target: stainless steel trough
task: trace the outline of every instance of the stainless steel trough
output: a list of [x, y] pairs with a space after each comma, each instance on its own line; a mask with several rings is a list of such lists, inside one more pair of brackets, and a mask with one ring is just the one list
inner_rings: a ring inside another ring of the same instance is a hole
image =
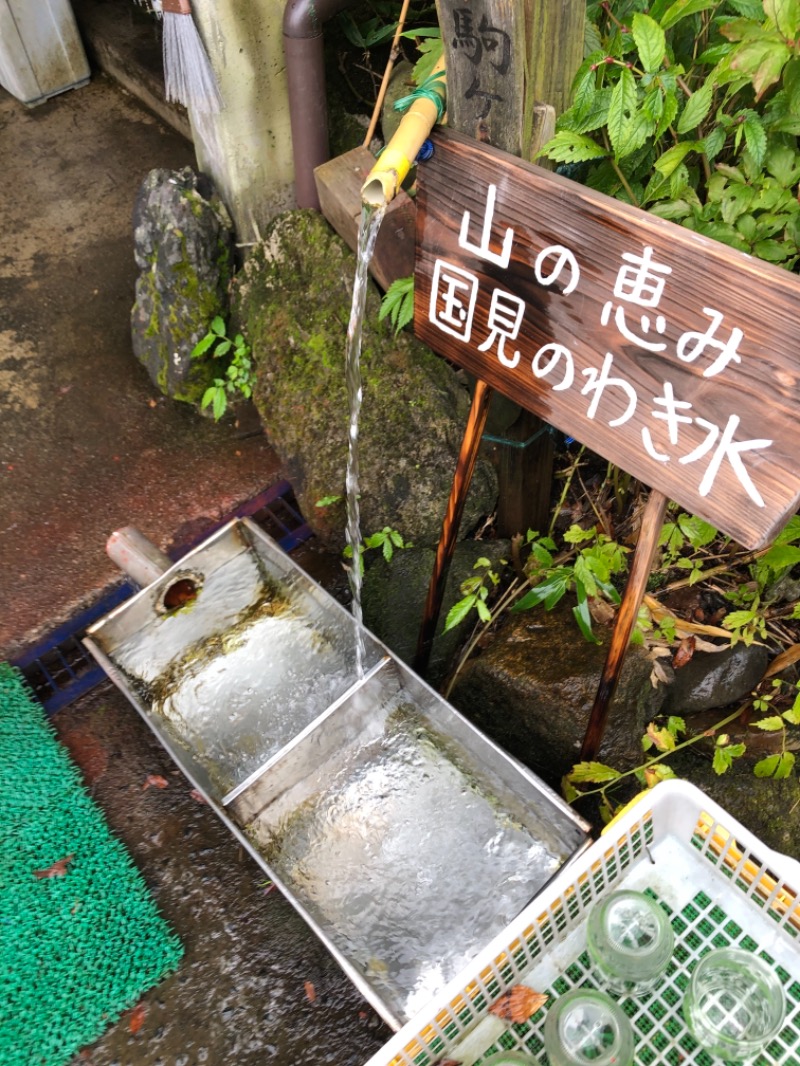
[[[558, 870], [589, 845], [587, 826], [558, 796], [466, 720], [361, 626], [253, 523], [234, 521], [89, 630], [85, 644], [146, 720], [183, 771], [315, 931], [359, 989], [391, 1026], [398, 1029], [451, 979], [541, 891]], [[364, 677], [357, 676], [356, 640], [364, 640]]]

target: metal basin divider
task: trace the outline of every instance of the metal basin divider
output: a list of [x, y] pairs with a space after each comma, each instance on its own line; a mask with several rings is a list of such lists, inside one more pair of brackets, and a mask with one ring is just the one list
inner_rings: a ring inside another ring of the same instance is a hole
[[[480, 732], [366, 630], [359, 634], [352, 616], [317, 585], [256, 525], [237, 519], [88, 631], [86, 646], [143, 717], [182, 771], [327, 947], [347, 975], [390, 1026], [399, 1029], [476, 955], [563, 867], [589, 846], [588, 825], [535, 775]], [[366, 676], [356, 677], [355, 639], [360, 635], [366, 643]], [[187, 583], [194, 586], [195, 596], [186, 605], [164, 606]]]

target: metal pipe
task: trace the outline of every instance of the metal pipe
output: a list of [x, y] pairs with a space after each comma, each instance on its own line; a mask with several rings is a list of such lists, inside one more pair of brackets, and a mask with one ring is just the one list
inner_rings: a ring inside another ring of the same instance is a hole
[[331, 17], [352, 4], [355, 0], [289, 0], [284, 10], [283, 27], [297, 207], [321, 210], [313, 170], [330, 158], [323, 44], [323, 26]]
[[131, 525], [112, 532], [106, 543], [106, 552], [110, 559], [138, 585], [142, 588], [147, 587], [159, 578], [173, 565], [172, 560], [137, 529]]
[[429, 82], [431, 90], [439, 99], [440, 103], [426, 96], [421, 96], [415, 99], [403, 117], [394, 135], [384, 149], [362, 187], [362, 200], [365, 204], [377, 207], [390, 202], [396, 195], [415, 160], [423, 144], [441, 115], [446, 94], [446, 85], [444, 76], [436, 78], [438, 74], [444, 74], [444, 59], [440, 59], [434, 68]]

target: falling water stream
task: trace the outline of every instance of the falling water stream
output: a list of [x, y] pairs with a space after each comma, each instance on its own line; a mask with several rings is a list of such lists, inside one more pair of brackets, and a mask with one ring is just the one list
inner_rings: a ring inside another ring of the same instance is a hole
[[352, 559], [349, 574], [356, 639], [356, 665], [358, 677], [364, 677], [364, 646], [361, 597], [362, 574], [359, 548], [361, 543], [359, 492], [359, 463], [358, 446], [359, 418], [362, 399], [362, 383], [360, 365], [363, 319], [367, 291], [368, 271], [381, 223], [386, 209], [386, 204], [376, 207], [363, 205], [358, 240], [357, 261], [350, 318], [347, 331], [345, 375], [349, 404], [348, 456], [346, 478], [346, 510], [347, 514], [346, 541], [352, 552]]

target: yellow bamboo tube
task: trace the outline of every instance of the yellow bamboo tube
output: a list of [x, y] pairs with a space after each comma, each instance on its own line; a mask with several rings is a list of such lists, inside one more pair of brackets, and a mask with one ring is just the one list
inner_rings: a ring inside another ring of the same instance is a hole
[[[430, 133], [439, 116], [439, 109], [435, 102], [425, 97], [420, 97], [414, 101], [403, 117], [395, 133], [379, 157], [361, 189], [362, 202], [370, 206], [378, 206], [388, 203], [395, 197], [419, 152], [422, 145]], [[445, 80], [442, 76], [432, 83], [432, 90], [444, 101], [446, 92]], [[444, 71], [444, 61], [442, 58], [433, 69], [432, 76]]]

